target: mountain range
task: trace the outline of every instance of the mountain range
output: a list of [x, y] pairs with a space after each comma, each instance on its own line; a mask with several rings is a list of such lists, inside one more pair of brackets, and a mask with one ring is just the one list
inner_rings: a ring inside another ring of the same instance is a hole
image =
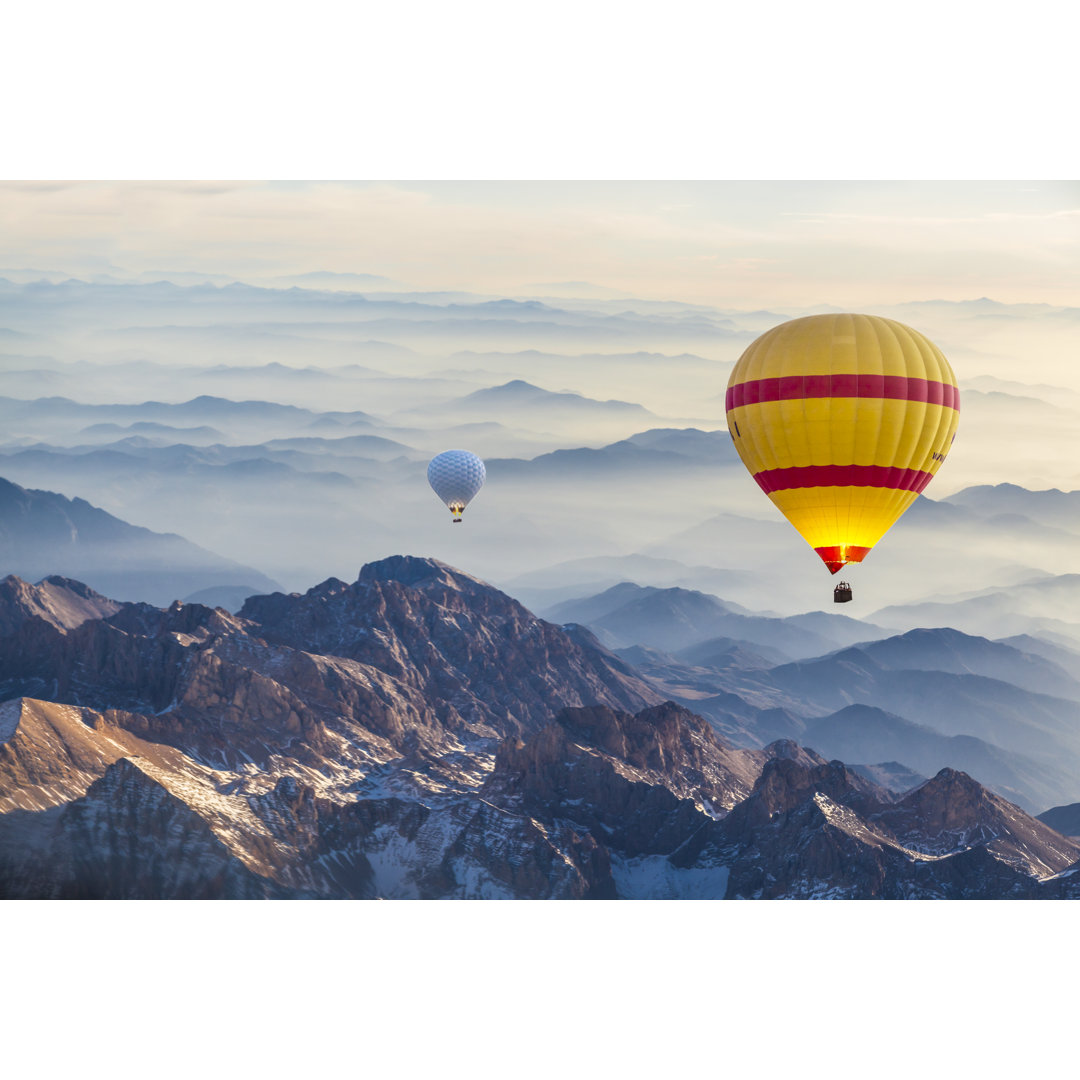
[[555, 621], [574, 620], [584, 624], [663, 693], [706, 717], [722, 735], [743, 746], [762, 746], [776, 739], [793, 739], [853, 765], [898, 764], [909, 773], [930, 775], [947, 766], [962, 769], [1027, 810], [1038, 810], [1077, 794], [1080, 683], [1074, 676], [1075, 656], [1067, 650], [1026, 638], [994, 641], [948, 628], [923, 628], [894, 636], [868, 622], [818, 612], [782, 618], [751, 614], [714, 596], [681, 589], [658, 589], [623, 583], [596, 595], [558, 604], [546, 614]]
[[159, 607], [110, 601], [77, 583], [54, 577], [36, 587], [8, 578], [0, 599], [0, 896], [65, 898], [464, 897], [664, 898], [819, 897], [1053, 898], [1074, 895], [1080, 848], [955, 768], [945, 770], [901, 795], [788, 739], [760, 748], [737, 748], [690, 710], [669, 701], [580, 627], [559, 628], [477, 578], [430, 559], [395, 556], [364, 566], [354, 583], [331, 579], [303, 593], [250, 596], [238, 615], [192, 603]]

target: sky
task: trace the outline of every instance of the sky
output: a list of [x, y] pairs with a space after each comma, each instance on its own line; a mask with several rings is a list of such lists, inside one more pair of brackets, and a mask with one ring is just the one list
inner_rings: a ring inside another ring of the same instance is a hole
[[[864, 305], [933, 295], [1069, 303], [1076, 294], [1076, 184], [1001, 182], [1003, 177], [1080, 177], [1074, 137], [1075, 39], [1063, 22], [1064, 5], [1043, 0], [1000, 6], [913, 0], [900, 8], [845, 1], [814, 4], [610, 3], [360, 5], [311, 0], [303, 6], [193, 0], [182, 9], [109, 0], [90, 6], [61, 1], [7, 11], [0, 87], [7, 109], [0, 176], [14, 180], [125, 177], [154, 184], [0, 189], [0, 263], [83, 272], [199, 268], [233, 274], [335, 269], [400, 277], [413, 287], [497, 289], [572, 278], [615, 289], [710, 303]], [[1011, 1019], [1038, 1038], [1069, 1002], [1055, 990], [1067, 913], [1042, 912], [1036, 925], [1018, 904], [978, 919], [973, 909], [893, 905], [887, 917], [872, 906], [727, 911], [719, 946], [712, 907], [680, 907], [682, 936], [664, 955], [705, 957], [674, 970], [682, 992], [659, 1002], [658, 1034], [712, 1017], [718, 965], [751, 990], [724, 1004], [743, 1036], [723, 1052], [749, 1067], [775, 1024], [753, 979], [788, 959], [768, 945], [828, 935], [843, 949], [875, 955], [888, 977], [873, 997], [874, 1017], [902, 1010], [926, 991], [925, 972], [947, 954], [959, 976], [947, 1007], [972, 1027], [994, 1011], [1001, 985], [1023, 984], [1029, 992], [1010, 1001]], [[467, 1003], [503, 977], [506, 1014], [485, 999], [488, 1058], [514, 1048], [519, 1016], [561, 991], [568, 963], [592, 956], [615, 914], [537, 906], [529, 930], [553, 944], [549, 970], [482, 967], [484, 979], [457, 996]], [[596, 962], [595, 1015], [618, 1025], [645, 983], [672, 978], [648, 950], [625, 951], [626, 934], [668, 943], [672, 928], [635, 907], [614, 946]], [[393, 914], [419, 956], [459, 979], [481, 969], [458, 907], [418, 942], [415, 911]], [[137, 1050], [159, 1054], [160, 1015], [207, 1015], [205, 971], [193, 964], [170, 974], [181, 990], [131, 1025]], [[52, 976], [87, 942], [96, 943], [71, 906], [69, 940], [51, 908], [20, 970]], [[161, 185], [163, 177], [222, 177], [407, 177], [407, 181], [360, 186]], [[618, 199], [576, 179], [556, 194], [526, 187], [421, 182], [429, 178], [637, 178]], [[262, 939], [213, 938], [221, 910], [172, 907], [170, 924], [195, 939], [257, 957]], [[325, 986], [362, 966], [370, 988], [401, 967], [397, 933], [382, 947], [315, 973]], [[830, 1021], [835, 997], [825, 994], [794, 1017], [790, 1065], [818, 1076], [804, 1052]], [[339, 954], [356, 936], [345, 907], [325, 918], [302, 961]], [[228, 989], [216, 1005], [235, 1030], [258, 1028], [274, 1002]], [[89, 959], [98, 984], [119, 991], [156, 973], [115, 962], [115, 950]], [[281, 1060], [280, 1040], [229, 1040], [239, 1064]], [[878, 1032], [849, 1001], [846, 1043], [873, 1055]], [[381, 1010], [386, 1047], [416, 1043], [411, 1014]], [[485, 908], [473, 928], [514, 935], [522, 913]], [[299, 958], [277, 951], [274, 986], [312, 977]], [[261, 937], [295, 929], [277, 907], [259, 910]], [[469, 1020], [441, 1002], [440, 1048]], [[719, 182], [709, 194], [671, 179], [645, 191], [641, 179], [697, 177]], [[954, 1044], [931, 1029], [928, 1044], [940, 1060]], [[221, 1047], [195, 1041], [190, 1052], [222, 1060]], [[715, 1048], [706, 1039], [690, 1066], [709, 1065]], [[115, 922], [130, 934], [133, 909], [115, 907]], [[882, 940], [905, 942], [903, 959], [877, 947]], [[447, 956], [437, 951], [458, 940], [474, 951]], [[765, 185], [724, 187], [733, 176]]]
[[77, 275], [188, 270], [256, 280], [319, 271], [380, 275], [413, 290], [460, 290], [499, 295], [534, 294], [571, 279], [605, 292], [744, 308], [830, 304], [845, 307], [933, 299], [1072, 304], [1080, 293], [1080, 182], [984, 180], [728, 180], [267, 182], [249, 181], [6, 182], [0, 185], [0, 233], [4, 234], [3, 268], [59, 270]]
[[[854, 307], [930, 298], [1073, 303], [1080, 274], [1080, 154], [1072, 132], [1072, 36], [1058, 31], [1061, 7], [1044, 0], [1002, 10], [910, 0], [902, 14], [845, 0], [808, 6], [771, 0], [738, 6], [670, 0], [660, 19], [652, 4], [550, 0], [541, 16], [484, 0], [356, 7], [331, 0], [311, 0], [299, 19], [282, 7], [190, 0], [182, 20], [121, 0], [104, 0], [91, 11], [62, 0], [55, 6], [13, 10], [0, 91], [20, 105], [7, 116], [0, 180], [23, 181], [0, 187], [0, 266], [79, 272], [194, 270], [248, 278], [326, 270], [384, 275], [412, 288], [514, 294], [568, 279], [639, 296], [748, 307], [832, 305]], [[259, 178], [332, 177], [365, 181], [266, 183]], [[68, 184], [73, 177], [120, 177], [129, 182]]]

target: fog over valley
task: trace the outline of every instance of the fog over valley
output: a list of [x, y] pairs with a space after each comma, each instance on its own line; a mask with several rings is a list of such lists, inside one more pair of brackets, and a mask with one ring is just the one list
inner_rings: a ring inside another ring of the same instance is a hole
[[[178, 534], [226, 557], [254, 564], [293, 590], [332, 574], [347, 577], [361, 562], [403, 550], [429, 554], [507, 585], [526, 577], [537, 588], [561, 588], [557, 568], [542, 586], [535, 576], [545, 568], [594, 559], [599, 586], [619, 577], [618, 560], [641, 555], [671, 563], [654, 583], [706, 584], [709, 570], [743, 577], [733, 598], [789, 612], [829, 606], [829, 587], [815, 572], [815, 557], [758, 491], [732, 449], [724, 415], [724, 391], [732, 363], [753, 337], [805, 309], [747, 312], [670, 302], [561, 300], [365, 293], [245, 285], [7, 280], [0, 295], [4, 337], [0, 474], [15, 484], [84, 499], [132, 524]], [[881, 313], [917, 324], [949, 355], [963, 387], [961, 431], [946, 466], [920, 502], [851, 576], [858, 578], [857, 607], [919, 601], [1039, 575], [1080, 571], [1073, 518], [1048, 522], [1034, 503], [1018, 515], [991, 504], [930, 510], [970, 488], [1013, 484], [1035, 491], [1080, 489], [1080, 386], [1063, 386], [1065, 326], [1075, 329], [1078, 310], [974, 301], [898, 305]], [[468, 447], [488, 461], [489, 479], [461, 529], [449, 529], [424, 481], [425, 462], [441, 449]], [[478, 326], [489, 341], [472, 340]]]

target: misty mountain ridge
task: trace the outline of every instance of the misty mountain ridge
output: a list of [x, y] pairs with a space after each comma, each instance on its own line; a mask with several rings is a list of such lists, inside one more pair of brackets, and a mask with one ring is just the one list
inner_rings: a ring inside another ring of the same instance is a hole
[[[436, 294], [363, 293], [336, 289], [274, 288], [246, 283], [177, 285], [170, 282], [116, 284], [92, 283], [73, 279], [55, 284], [45, 281], [7, 287], [0, 295], [19, 302], [8, 310], [0, 303], [0, 313], [16, 322], [17, 330], [60, 310], [103, 324], [115, 335], [186, 328], [166, 321], [177, 312], [199, 312], [204, 319], [218, 311], [227, 311], [233, 320], [263, 319], [271, 312], [277, 321], [283, 316], [348, 320], [405, 336], [431, 335], [433, 328], [444, 338], [455, 334], [466, 338], [458, 347], [470, 347], [469, 340], [493, 337], [532, 345], [536, 340], [612, 341], [640, 346], [643, 336], [651, 342], [679, 339], [696, 343], [712, 340], [748, 341], [747, 332], [733, 329], [728, 319], [700, 306], [694, 313], [674, 305], [669, 313], [637, 311], [624, 302], [615, 313], [592, 310], [596, 305], [553, 306], [535, 300], [477, 299], [431, 303]], [[124, 303], [138, 311], [139, 326], [123, 327], [110, 322]]]
[[849, 761], [896, 762], [925, 775], [934, 775], [947, 766], [961, 770], [1031, 814], [1055, 798], [1055, 793], [1076, 787], [1069, 770], [1051, 766], [970, 735], [942, 735], [931, 728], [869, 705], [852, 704], [828, 716], [808, 719], [799, 737], [801, 742], [827, 757]]
[[123, 521], [79, 498], [71, 499], [52, 492], [28, 490], [0, 478], [0, 572], [34, 581], [56, 575], [82, 578], [105, 594], [166, 604], [197, 589], [217, 585], [243, 585], [264, 590], [276, 588], [276, 583], [256, 569], [220, 557], [175, 534], [161, 534]]
[[324, 289], [361, 289], [376, 288], [383, 291], [402, 288], [402, 284], [382, 275], [365, 273], [349, 272], [315, 271], [276, 278], [274, 283], [289, 287], [296, 287], [298, 283], [300, 288], [314, 287]]
[[613, 400], [597, 401], [576, 393], [548, 391], [522, 380], [513, 380], [502, 385], [479, 390], [465, 396], [450, 404], [466, 408], [476, 405], [485, 406], [492, 405], [498, 408], [540, 407], [546, 409], [561, 409], [587, 407], [622, 412], [631, 411], [644, 418], [651, 415], [647, 410], [633, 403]]
[[967, 634], [949, 627], [915, 629], [904, 634], [872, 641], [859, 642], [854, 647], [883, 667], [901, 670], [932, 670], [962, 674], [972, 674], [998, 678], [1032, 691], [1080, 701], [1080, 680], [1059, 664], [1038, 654], [1024, 651], [1016, 645]]
[[598, 556], [573, 560], [529, 572], [502, 583], [503, 587], [534, 609], [548, 611], [556, 604], [588, 595], [597, 595], [619, 583], [635, 580], [647, 586], [664, 587], [673, 586], [693, 589], [718, 595], [728, 591], [741, 591], [752, 585], [755, 579], [749, 572], [688, 565], [673, 559], [665, 559], [640, 554], [621, 556]]
[[127, 425], [105, 422], [94, 424], [83, 429], [79, 434], [84, 436], [91, 435], [109, 436], [122, 435], [154, 435], [178, 439], [182, 438], [218, 441], [225, 441], [225, 435], [217, 429], [205, 425], [194, 427], [179, 427], [147, 421], [138, 421]]
[[0, 397], [0, 414], [5, 420], [32, 419], [36, 416], [54, 417], [63, 416], [75, 421], [82, 417], [117, 422], [130, 418], [139, 420], [154, 419], [162, 423], [177, 419], [221, 422], [222, 418], [228, 416], [241, 421], [266, 423], [287, 422], [295, 425], [314, 418], [314, 412], [296, 406], [256, 400], [236, 401], [204, 394], [184, 402], [174, 403], [147, 401], [136, 404], [86, 405], [63, 397], [47, 397], [27, 401]]
[[708, 433], [689, 428], [693, 434], [684, 435], [671, 429], [654, 429], [599, 448], [584, 447], [556, 450], [527, 460], [491, 458], [488, 465], [494, 476], [514, 480], [564, 481], [568, 475], [607, 475], [629, 478], [647, 473], [666, 473], [684, 478], [687, 470], [739, 465], [727, 433]]
[[1037, 816], [1040, 821], [1061, 834], [1070, 837], [1080, 837], [1080, 803], [1074, 803], [1069, 805], [1054, 807]]
[[[482, 498], [490, 513], [467, 553], [413, 524], [422, 521], [423, 477], [337, 459], [270, 458], [296, 472], [267, 471], [254, 491], [245, 491], [250, 466], [178, 483], [166, 457], [133, 480], [129, 462], [109, 458], [83, 461], [77, 493], [121, 516], [134, 517], [134, 500], [150, 514], [146, 521], [296, 584], [418, 542], [438, 556], [483, 567], [487, 577], [506, 582], [570, 558], [647, 555], [745, 577], [739, 592], [726, 593], [703, 577], [676, 582], [695, 589], [714, 588], [752, 609], [779, 607], [786, 613], [828, 604], [827, 582], [811, 585], [810, 558], [734, 460], [724, 475], [706, 477], [708, 446], [701, 445], [701, 476], [690, 476], [686, 459], [634, 455], [621, 438], [639, 446], [644, 422], [610, 430], [585, 418], [555, 433], [527, 419], [470, 438], [470, 432], [451, 433], [445, 406], [477, 391], [477, 382], [445, 377], [437, 388], [426, 380], [463, 366], [489, 367], [491, 384], [512, 376], [537, 387], [572, 388], [599, 402], [611, 395], [611, 369], [619, 367], [618, 397], [664, 416], [687, 416], [688, 405], [722, 393], [729, 366], [746, 341], [713, 336], [711, 328], [752, 336], [804, 310], [750, 312], [643, 298], [548, 301], [525, 307], [513, 296], [418, 293], [368, 301], [245, 289], [162, 289], [140, 293], [115, 285], [27, 301], [20, 288], [9, 294], [3, 320], [34, 340], [21, 351], [53, 355], [73, 380], [59, 387], [69, 398], [82, 400], [75, 355], [106, 361], [95, 395], [111, 382], [135, 383], [134, 354], [165, 387], [182, 366], [196, 380], [189, 344], [197, 340], [209, 373], [199, 390], [244, 399], [267, 396], [309, 410], [304, 416], [210, 424], [240, 446], [316, 433], [310, 425], [333, 422], [320, 410], [363, 413], [375, 426], [361, 430], [415, 448], [417, 459], [450, 445], [468, 446], [496, 464]], [[979, 583], [1011, 581], [1022, 568], [1076, 570], [1070, 532], [1037, 532], [1015, 517], [1008, 529], [998, 513], [936, 527], [913, 531], [922, 507], [919, 501], [855, 575], [855, 613], [967, 589]], [[436, 322], [521, 321], [578, 324], [607, 337], [590, 347], [521, 340], [510, 350], [494, 342], [461, 355], [457, 338], [433, 341]], [[972, 348], [962, 357], [963, 377], [997, 377], [989, 327], [976, 336], [968, 307], [930, 304], [905, 311]], [[11, 462], [4, 474], [25, 487], [70, 490], [67, 462], [37, 459]], [[419, 340], [384, 335], [379, 362], [368, 349], [377, 339], [370, 319], [427, 321]], [[983, 457], [967, 418], [957, 448], [935, 489]], [[181, 341], [175, 353], [164, 343], [112, 334], [135, 324], [175, 326]], [[1026, 622], [979, 626], [974, 618], [961, 629], [998, 636], [1028, 632], [1055, 633], [1051, 624]], [[47, 430], [19, 419], [10, 429], [14, 438], [73, 442], [58, 420]], [[390, 430], [389, 418], [416, 404], [433, 409], [414, 434]], [[649, 471], [655, 507], [645, 516], [633, 498], [638, 473]], [[89, 348], [55, 335], [55, 314], [63, 307]], [[223, 522], [210, 494], [217, 481], [239, 497]], [[724, 454], [723, 409], [700, 425]], [[601, 450], [607, 453], [517, 464], [575, 446]], [[1026, 410], [1024, 387], [1008, 387], [1001, 408]], [[357, 362], [375, 365], [352, 380], [325, 378]], [[1042, 322], [1044, 313], [1006, 306], [997, 312]], [[283, 486], [275, 522], [265, 504], [275, 483]], [[697, 528], [717, 511], [733, 515], [711, 531]], [[1015, 476], [991, 463], [977, 481]], [[300, 521], [321, 541], [318, 552], [301, 537]], [[191, 503], [190, 526], [174, 507], [180, 498]], [[605, 514], [583, 513], [600, 495]], [[147, 416], [141, 422], [196, 422]], [[618, 340], [633, 325], [633, 346]], [[232, 383], [246, 368], [252, 383]], [[175, 400], [161, 388], [145, 395]], [[650, 446], [684, 454], [684, 446]], [[1042, 473], [1066, 487], [1060, 473]]]
[[[441, 429], [394, 429], [369, 410], [319, 412], [295, 406], [261, 405], [204, 395], [178, 404], [147, 402], [156, 417], [143, 417], [142, 406], [84, 406], [67, 399], [6, 400], [12, 437], [3, 462], [7, 477], [27, 488], [66, 490], [74, 480], [87, 498], [123, 518], [135, 512], [128, 491], [170, 532], [191, 531], [176, 510], [180, 496], [200, 518], [208, 509], [194, 477], [177, 475], [188, 467], [230, 465], [225, 473], [204, 473], [208, 493], [219, 484], [238, 485], [227, 531], [211, 519], [197, 539], [240, 562], [257, 548], [259, 562], [279, 578], [291, 560], [282, 551], [269, 559], [261, 553], [279, 536], [293, 535], [298, 516], [311, 519], [327, 542], [337, 545], [338, 523], [358, 507], [380, 507], [380, 513], [357, 530], [367, 558], [405, 544], [417, 515], [411, 503], [426, 498], [422, 471], [407, 475], [360, 460], [392, 456], [340, 445], [303, 444], [311, 456], [287, 457], [279, 440], [315, 437], [315, 424], [362, 424], [361, 433], [398, 443], [419, 460], [448, 445], [469, 445], [472, 437], [491, 466], [484, 504], [498, 509], [498, 539], [485, 554], [488, 577], [511, 581], [542, 561], [551, 566], [573, 550], [592, 558], [616, 544], [625, 552], [629, 535], [638, 553], [732, 575], [733, 599], [759, 609], [765, 573], [790, 612], [828, 601], [828, 589], [808, 576], [814, 560], [745, 475], [725, 430], [656, 427], [604, 443], [602, 425], [591, 429], [599, 445], [530, 454], [519, 441], [511, 458], [490, 451], [509, 439], [508, 428], [462, 429], [458, 422]], [[1006, 523], [998, 505], [989, 518], [949, 498], [939, 502], [920, 498], [856, 575], [856, 600], [878, 594], [880, 603], [898, 597], [862, 589], [858, 575], [898, 580], [902, 574], [929, 600], [942, 594], [941, 584], [953, 577], [951, 594], [984, 580], [1015, 580], [1039, 555], [1051, 552], [1061, 569], [1080, 568], [1080, 550], [1061, 526]], [[266, 528], [265, 492], [244, 489], [259, 467], [190, 457], [121, 440], [110, 447], [126, 457], [88, 457], [77, 463], [44, 456], [78, 414], [97, 423], [186, 425], [201, 420], [226, 434], [239, 459], [264, 457], [276, 464], [257, 483], [287, 485], [297, 513], [276, 530]], [[934, 622], [996, 637], [1028, 632], [1076, 636], [1075, 629], [1020, 618], [979, 625], [980, 615], [924, 614], [913, 614], [907, 628]], [[524, 514], [541, 503], [563, 548], [553, 549], [544, 534], [531, 535]], [[655, 511], [642, 520], [637, 491], [642, 473], [649, 473]], [[566, 495], [573, 492], [604, 511], [601, 515], [574, 513]], [[305, 484], [322, 490], [321, 500], [306, 499]], [[328, 551], [323, 565], [340, 566], [339, 555]], [[235, 529], [257, 530], [259, 536], [239, 538]], [[680, 581], [700, 589], [708, 577]], [[572, 436], [539, 436], [565, 445]], [[970, 556], [958, 561], [961, 544]], [[26, 445], [31, 430], [40, 438]], [[306, 561], [296, 573], [308, 575]], [[1062, 610], [1055, 599], [1045, 606]]]
[[912, 626], [951, 627], [973, 634], [983, 634], [999, 638], [1028, 634], [1064, 645], [1071, 649], [1080, 648], [1080, 623], [1054, 616], [1060, 612], [1073, 613], [1080, 596], [1080, 574], [1071, 573], [1043, 577], [1013, 585], [987, 588], [949, 600], [890, 606], [875, 612], [872, 618], [884, 625], [894, 627]]
[[717, 637], [735, 638], [748, 644], [769, 647], [799, 658], [820, 655], [836, 645], [864, 638], [878, 628], [843, 615], [815, 613], [799, 616], [775, 617], [758, 615], [741, 606], [695, 590], [647, 587], [625, 582], [596, 596], [566, 601], [545, 612], [553, 619], [585, 623], [607, 644], [625, 648], [638, 643], [674, 653]]
[[981, 485], [970, 487], [948, 497], [943, 501], [972, 510], [985, 517], [1013, 514], [1047, 525], [1059, 527], [1080, 535], [1080, 490], [1064, 491], [1056, 488], [1034, 491], [1012, 483], [1003, 483], [994, 485]]
[[[1075, 682], [1069, 671], [1035, 654], [947, 629], [915, 631], [899, 637], [870, 641], [794, 662], [773, 644], [770, 649], [739, 634], [707, 641], [670, 653], [656, 647], [618, 648], [618, 655], [635, 666], [663, 693], [708, 718], [719, 731], [739, 745], [760, 746], [778, 738], [796, 739], [826, 754], [853, 763], [893, 762], [927, 775], [947, 766], [963, 769], [1008, 798], [1032, 810], [1060, 800], [1077, 790], [1072, 769], [1078, 761], [1080, 721]], [[584, 604], [580, 612], [603, 630], [606, 601], [631, 603], [636, 590], [623, 588]], [[839, 729], [840, 720], [821, 721], [834, 715], [849, 722], [849, 728]]]
[[[893, 670], [885, 668], [855, 647], [822, 659], [799, 662], [741, 674], [737, 691], [745, 700], [763, 705], [786, 705], [808, 721], [833, 713], [853, 704], [867, 705], [930, 728], [942, 736], [971, 735], [1012, 754], [1025, 755], [1040, 764], [1045, 782], [1065, 780], [1059, 794], [1049, 796], [1056, 802], [1073, 789], [1075, 771], [1080, 764], [1080, 705], [1073, 701], [1027, 690], [998, 678], [927, 670]], [[1033, 803], [1039, 799], [1027, 793]]]

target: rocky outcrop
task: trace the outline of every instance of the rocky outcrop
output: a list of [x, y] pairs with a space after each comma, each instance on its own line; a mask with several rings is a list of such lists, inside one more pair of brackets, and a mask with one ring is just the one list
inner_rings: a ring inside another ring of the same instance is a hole
[[23, 829], [26, 839], [13, 859], [9, 840], [0, 850], [0, 897], [62, 899], [258, 899], [286, 895], [273, 881], [250, 872], [218, 837], [203, 817], [130, 760], [121, 757], [79, 798], [38, 815], [16, 810], [5, 823], [5, 838]]
[[[1038, 883], [1075, 863], [1080, 850], [963, 774], [949, 769], [899, 799], [836, 761], [810, 767], [779, 758], [766, 765], [750, 796], [678, 857], [682, 864], [722, 864], [729, 869], [728, 898], [918, 898], [963, 899], [1005, 897], [1022, 898], [1042, 895]], [[955, 808], [948, 805], [954, 794], [958, 800]]]
[[1046, 825], [987, 789], [963, 772], [946, 768], [880, 814], [880, 819], [904, 845], [929, 854], [955, 852], [982, 847], [1000, 861], [1032, 877], [1041, 878], [1061, 872], [1075, 862], [1079, 853], [1077, 846]]
[[303, 595], [252, 597], [239, 613], [266, 642], [356, 661], [385, 673], [433, 702], [441, 723], [479, 735], [500, 737], [534, 730], [549, 720], [559, 706], [600, 703], [631, 710], [660, 701], [658, 693], [598, 650], [591, 651], [557, 627], [537, 618], [508, 596], [435, 560], [398, 556], [365, 566], [352, 586], [332, 579]]
[[492, 793], [498, 789], [546, 802], [556, 798], [586, 796], [590, 790], [582, 776], [606, 772], [623, 781], [666, 789], [677, 801], [690, 800], [698, 810], [711, 812], [728, 810], [748, 794], [767, 756], [760, 751], [737, 750], [717, 735], [703, 719], [670, 702], [631, 714], [600, 706], [563, 710], [550, 725], [526, 741], [510, 739], [499, 746], [494, 773], [484, 788]]
[[38, 619], [60, 630], [73, 629], [89, 619], [100, 619], [116, 613], [122, 605], [99, 594], [82, 583], [54, 575], [32, 585], [14, 575], [9, 575], [0, 581], [0, 637], [10, 637], [29, 619]]

